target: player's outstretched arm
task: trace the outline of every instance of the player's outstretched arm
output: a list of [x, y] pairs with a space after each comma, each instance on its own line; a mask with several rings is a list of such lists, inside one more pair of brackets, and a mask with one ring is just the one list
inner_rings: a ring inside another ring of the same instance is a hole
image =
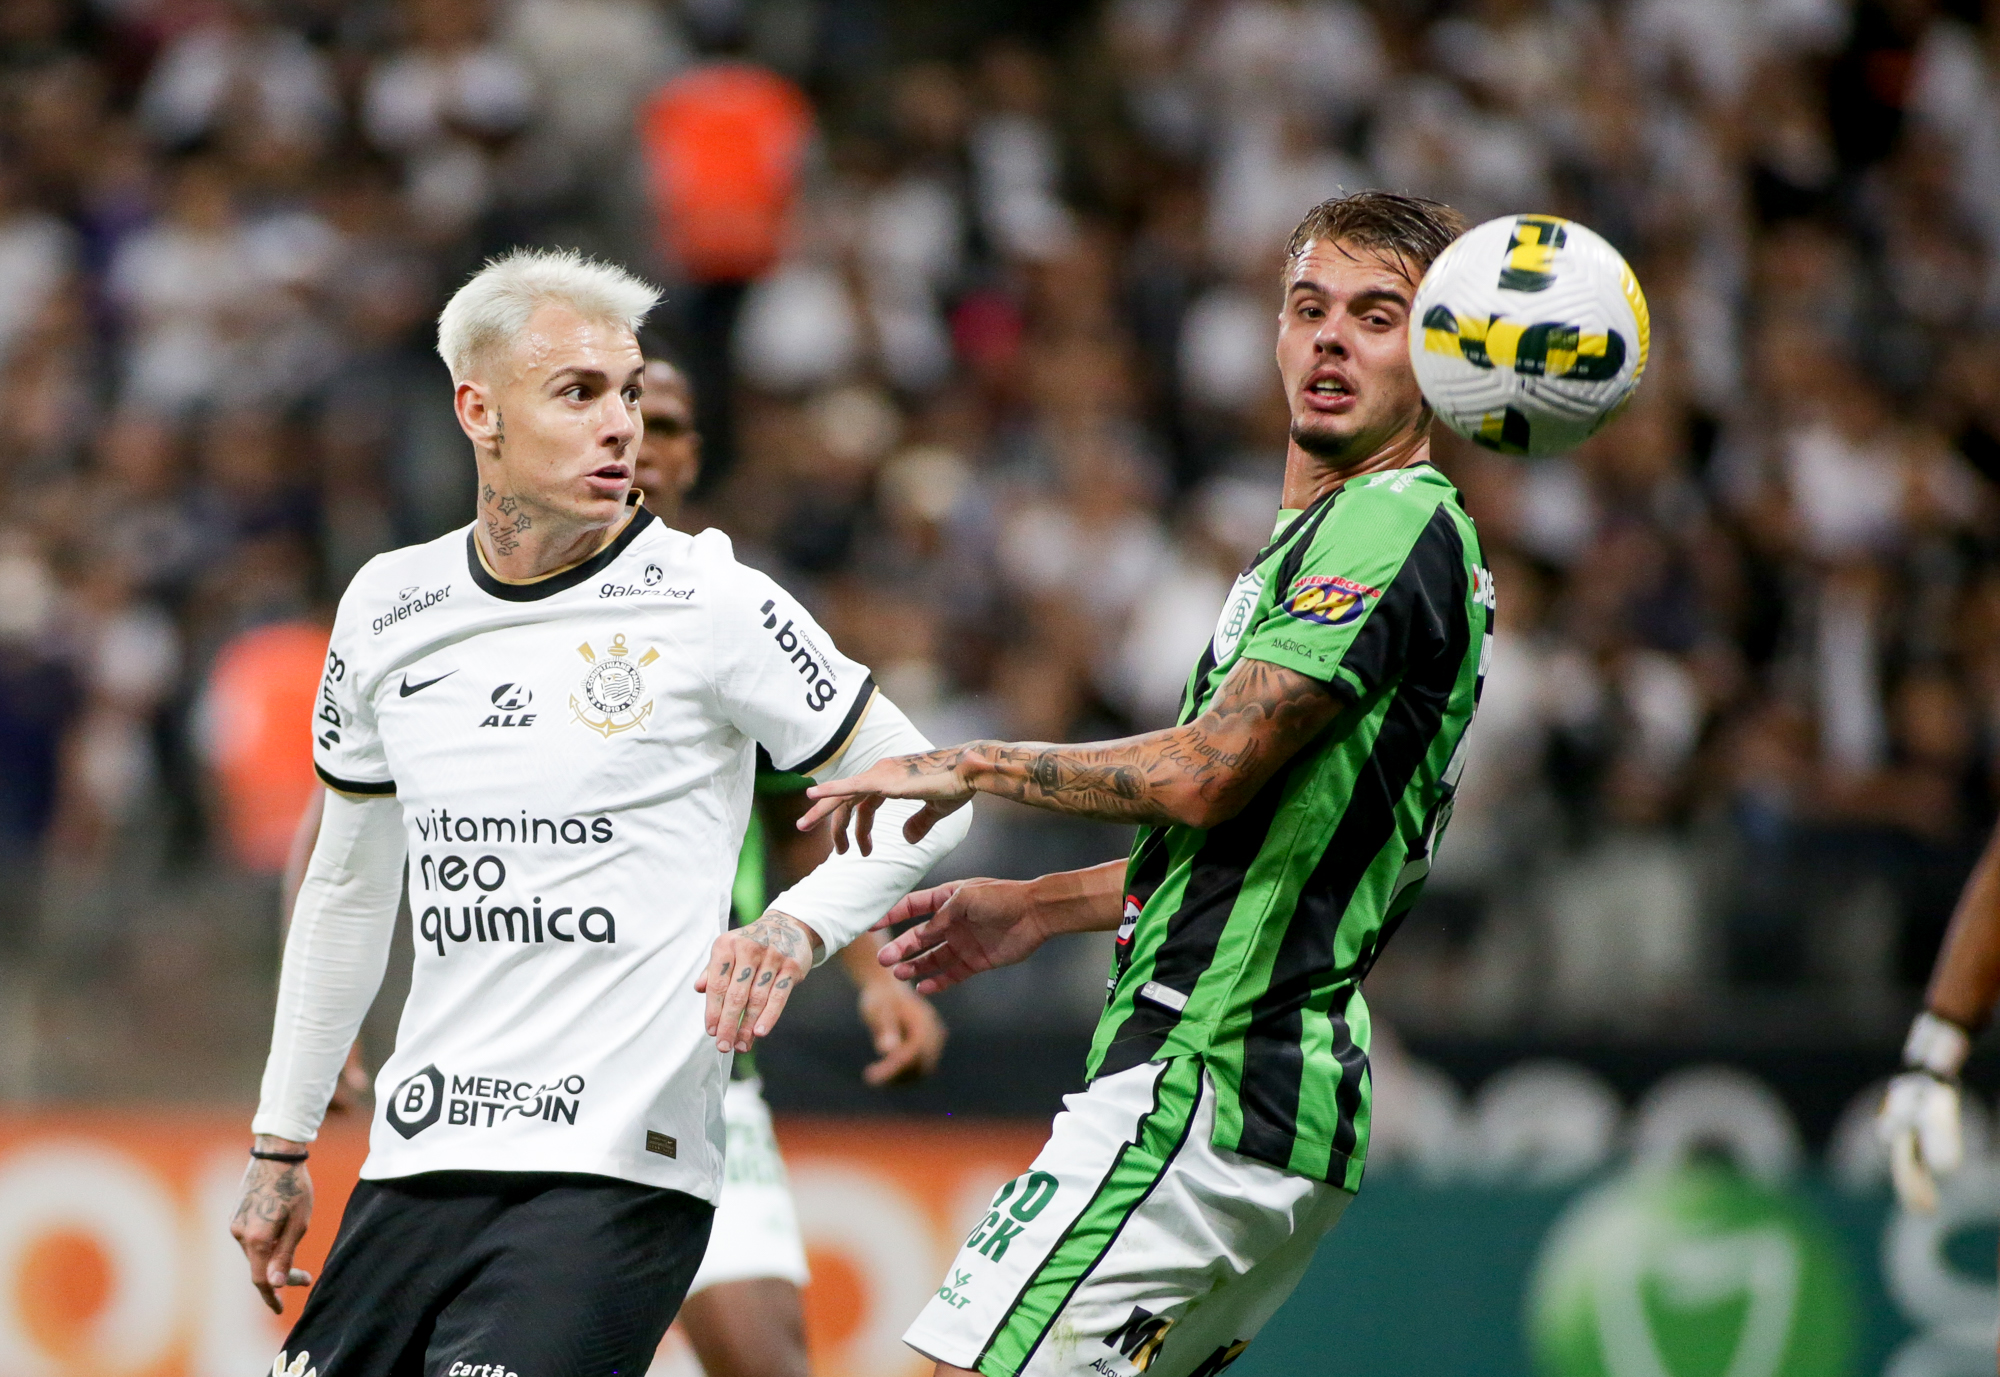
[[2000, 995], [2000, 827], [1996, 827], [1959, 900], [1942, 946], [1926, 996], [1927, 1009], [1972, 1034], [1985, 1026]]
[[882, 946], [878, 958], [900, 980], [914, 980], [920, 994], [935, 994], [982, 972], [1022, 961], [1052, 936], [1067, 932], [1113, 930], [1122, 915], [1122, 880], [1126, 866], [1123, 860], [1022, 882], [981, 878], [949, 883], [909, 894], [881, 920], [880, 928], [918, 918], [925, 920]]
[[2000, 827], [1996, 829], [1957, 904], [1927, 992], [1926, 1007], [1913, 1023], [1903, 1053], [1904, 1070], [1889, 1083], [1877, 1127], [1890, 1152], [1892, 1180], [1903, 1206], [1923, 1213], [1936, 1209], [1936, 1175], [1955, 1170], [1963, 1158], [1959, 1075], [1975, 1034], [1986, 1024], [2000, 989]]
[[806, 829], [832, 815], [836, 848], [845, 848], [850, 820], [864, 855], [871, 844], [873, 816], [885, 798], [925, 800], [905, 824], [904, 838], [914, 841], [980, 791], [1045, 809], [1098, 820], [1212, 827], [1235, 816], [1278, 769], [1338, 715], [1346, 702], [1337, 687], [1276, 664], [1245, 658], [1233, 669], [1209, 709], [1190, 724], [1113, 742], [1072, 745], [986, 741], [885, 760], [851, 777], [818, 784], [807, 792], [816, 801], [798, 825]]

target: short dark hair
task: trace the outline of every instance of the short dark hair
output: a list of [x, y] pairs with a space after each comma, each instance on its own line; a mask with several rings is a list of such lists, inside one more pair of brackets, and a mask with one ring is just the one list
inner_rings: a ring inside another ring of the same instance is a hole
[[1410, 264], [1420, 278], [1439, 254], [1468, 228], [1464, 217], [1450, 206], [1427, 198], [1382, 191], [1369, 190], [1331, 198], [1313, 207], [1295, 228], [1286, 247], [1285, 270], [1288, 275], [1297, 259], [1319, 240], [1342, 241], [1361, 249], [1395, 254]]

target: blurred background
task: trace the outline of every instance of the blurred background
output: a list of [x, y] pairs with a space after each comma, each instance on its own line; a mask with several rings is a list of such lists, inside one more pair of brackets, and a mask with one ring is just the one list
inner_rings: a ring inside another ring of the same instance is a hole
[[[333, 603], [366, 558], [468, 521], [472, 474], [430, 322], [481, 259], [516, 244], [572, 245], [629, 264], [668, 287], [654, 342], [695, 378], [708, 467], [689, 514], [796, 591], [932, 738], [1093, 739], [1164, 725], [1236, 569], [1271, 531], [1287, 428], [1272, 357], [1281, 243], [1310, 204], [1369, 186], [1435, 195], [1471, 218], [1549, 210], [1590, 223], [1630, 257], [1653, 305], [1654, 359], [1635, 407], [1573, 458], [1532, 465], [1435, 440], [1479, 524], [1500, 594], [1499, 633], [1464, 790], [1425, 898], [1369, 981], [1378, 1020], [1377, 1172], [1330, 1252], [1463, 1320], [1465, 1349], [1423, 1360], [1446, 1321], [1325, 1370], [1585, 1373], [1990, 1372], [1999, 1194], [1981, 1149], [1948, 1220], [1897, 1244], [1866, 1119], [2000, 795], [2000, 6], [1971, 0], [505, 0], [5, 0], [0, 5], [0, 1094], [7, 1134], [133, 1101], [234, 1123], [262, 1068], [278, 951], [277, 874], [312, 781], [305, 731]], [[1655, 1216], [1699, 1219], [1745, 1190], [1845, 1281], [1853, 1340], [1821, 1366], [1796, 1343], [1765, 1369], [1731, 1347], [1762, 1303], [1725, 1268], [1654, 1315], [1726, 1312], [1712, 1369], [1661, 1339], [1646, 1366], [1564, 1367], [1547, 1227], [1628, 1161], [1712, 1152], [1727, 1172]], [[873, 1114], [880, 1144], [918, 1121], [1045, 1120], [1079, 1077], [1107, 948], [1082, 940], [941, 1000], [956, 1037], [942, 1075], [907, 1093], [861, 1088], [865, 1043], [838, 975], [808, 984], [766, 1062], [774, 1103], [794, 1117]], [[1124, 833], [987, 802], [949, 873], [1027, 876], [1119, 855]], [[367, 1032], [372, 1062], [387, 1054], [401, 978], [395, 972]], [[1932, 1291], [1890, 1268], [1893, 1257], [1934, 1262]], [[1440, 1273], [1443, 1256], [1513, 1257], [1519, 1262]], [[832, 1355], [839, 1307], [820, 1304], [815, 1334]], [[896, 1287], [849, 1259], [851, 1287]]]

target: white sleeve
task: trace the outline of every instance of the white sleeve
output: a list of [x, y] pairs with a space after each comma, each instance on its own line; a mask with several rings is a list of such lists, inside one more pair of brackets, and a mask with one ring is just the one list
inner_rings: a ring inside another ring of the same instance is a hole
[[[879, 808], [872, 830], [872, 855], [863, 856], [857, 847], [834, 853], [801, 880], [771, 901], [769, 907], [796, 918], [822, 939], [821, 961], [865, 932], [965, 838], [971, 823], [971, 806], [962, 807], [937, 823], [921, 842], [911, 844], [903, 838], [903, 825], [923, 804], [914, 800], [889, 800]], [[887, 757], [929, 751], [933, 746], [900, 710], [877, 690], [842, 752], [814, 774], [821, 779], [845, 778]]]
[[300, 890], [284, 955], [273, 1037], [252, 1132], [301, 1142], [314, 1140], [348, 1052], [380, 984], [386, 964], [401, 894], [405, 838], [401, 806], [395, 798], [353, 798], [328, 790], [318, 837]]
[[[372, 595], [373, 582], [358, 575], [340, 600], [312, 721], [314, 768], [327, 787], [352, 796], [393, 796], [395, 790], [361, 663], [369, 647], [371, 625], [376, 636], [396, 614], [398, 606], [380, 594]], [[403, 605], [412, 606], [438, 594], [428, 589]]]
[[875, 692], [874, 683], [866, 667], [842, 654], [827, 634], [791, 595], [765, 574], [731, 562], [714, 604], [712, 626], [715, 684], [729, 720], [745, 735], [763, 746], [778, 769], [816, 775], [845, 748]]

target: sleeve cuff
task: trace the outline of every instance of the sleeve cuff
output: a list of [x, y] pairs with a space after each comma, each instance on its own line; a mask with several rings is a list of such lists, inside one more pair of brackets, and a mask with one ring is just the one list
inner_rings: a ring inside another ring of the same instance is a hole
[[314, 770], [323, 784], [340, 793], [361, 797], [383, 797], [396, 795], [397, 787], [393, 780], [378, 782], [348, 780], [331, 774], [315, 761]]
[[809, 775], [836, 759], [846, 748], [878, 690], [871, 674], [865, 678], [848, 711], [825, 744], [801, 762], [784, 768], [785, 772], [803, 775]]
[[282, 1115], [260, 1113], [252, 1119], [251, 1130], [253, 1135], [278, 1137], [289, 1141], [304, 1142], [316, 1141], [318, 1131], [317, 1126], [307, 1127]]
[[837, 946], [827, 930], [823, 920], [818, 920], [799, 914], [787, 913], [811, 932], [819, 939], [819, 947], [811, 966], [816, 969], [832, 957], [844, 942]]

